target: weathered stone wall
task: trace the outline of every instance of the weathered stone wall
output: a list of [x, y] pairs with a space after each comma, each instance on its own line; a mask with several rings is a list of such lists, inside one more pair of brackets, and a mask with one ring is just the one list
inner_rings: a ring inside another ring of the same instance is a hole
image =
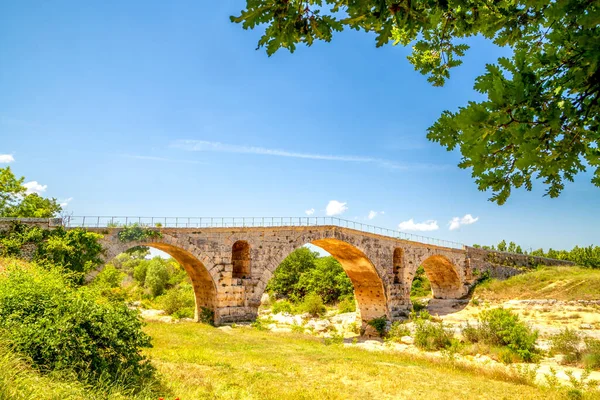
[[504, 279], [523, 273], [539, 265], [556, 266], [565, 266], [576, 265], [572, 261], [559, 260], [542, 257], [504, 252], [487, 250], [468, 246], [464, 246], [469, 264], [473, 267], [474, 277], [477, 278], [487, 272], [491, 278]]
[[55, 228], [62, 225], [62, 218], [0, 218], [0, 231], [8, 230], [16, 222], [26, 224], [29, 226], [35, 226], [44, 229], [48, 229]]

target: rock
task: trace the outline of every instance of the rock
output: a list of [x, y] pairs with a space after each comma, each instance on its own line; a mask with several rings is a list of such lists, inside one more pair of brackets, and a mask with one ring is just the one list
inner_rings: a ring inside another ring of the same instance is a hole
[[320, 332], [324, 332], [328, 329], [331, 324], [328, 320], [316, 320], [312, 319], [306, 323], [306, 327], [309, 328], [313, 328], [315, 332], [320, 333]]
[[165, 314], [165, 310], [145, 309], [141, 311], [141, 315], [143, 318], [150, 319], [158, 319], [158, 317]]
[[231, 326], [225, 325], [226, 326], [221, 326], [216, 329], [218, 329], [222, 331], [224, 331], [229, 332], [233, 330]]
[[261, 300], [261, 304], [264, 304], [269, 302], [270, 301], [270, 297], [268, 293], [266, 292], [262, 294]]
[[411, 345], [414, 344], [414, 338], [410, 336], [404, 336], [400, 338], [400, 341], [405, 344]]
[[594, 326], [590, 324], [580, 324], [579, 327], [579, 329], [594, 329]]
[[173, 323], [174, 321], [174, 319], [170, 316], [163, 316], [156, 319], [160, 322], [167, 323]]

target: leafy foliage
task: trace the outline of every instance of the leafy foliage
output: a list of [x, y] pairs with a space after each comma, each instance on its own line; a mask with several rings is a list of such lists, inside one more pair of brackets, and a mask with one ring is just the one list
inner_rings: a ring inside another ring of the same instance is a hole
[[97, 298], [94, 292], [84, 287], [76, 289], [71, 288], [60, 270], [43, 268], [33, 265], [25, 267], [10, 263], [0, 275], [0, 329], [17, 351], [28, 357], [36, 368], [43, 372], [66, 370], [74, 371], [81, 380], [93, 382], [104, 380], [119, 380], [134, 383], [152, 376], [154, 370], [139, 350], [151, 346], [150, 337], [142, 331], [142, 324], [136, 312], [128, 309], [124, 303], [104, 302]]
[[449, 348], [452, 344], [453, 334], [451, 330], [445, 328], [442, 322], [433, 322], [427, 319], [417, 318], [415, 321], [415, 327], [414, 340], [415, 346], [427, 351], [434, 351]]
[[353, 296], [353, 287], [352, 283], [338, 261], [331, 257], [319, 257], [319, 253], [313, 252], [307, 248], [303, 247], [291, 253], [280, 265], [275, 271], [273, 277], [268, 283], [267, 290], [279, 296], [286, 297], [295, 302], [301, 302], [308, 293], [317, 293], [326, 304], [332, 304], [344, 297]]
[[411, 287], [411, 291], [410, 296], [413, 298], [417, 298], [426, 297], [431, 295], [431, 285], [424, 270], [423, 266], [419, 266], [416, 271], [413, 280]]
[[122, 242], [140, 241], [162, 237], [162, 233], [158, 230], [154, 228], [145, 227], [138, 224], [133, 224], [120, 228], [118, 235], [119, 240]]
[[491, 201], [504, 204], [514, 188], [532, 189], [532, 179], [539, 178], [547, 187], [546, 194], [555, 198], [564, 189], [564, 181], [572, 181], [577, 173], [586, 169], [586, 165], [594, 169], [593, 184], [600, 187], [600, 68], [600, 52], [597, 47], [600, 36], [600, 6], [595, 1], [567, 0], [557, 2], [528, 0], [486, 2], [481, 0], [448, 0], [436, 2], [384, 0], [343, 1], [333, 0], [246, 0], [246, 8], [230, 21], [242, 24], [244, 29], [254, 29], [260, 25], [266, 25], [265, 31], [258, 43], [270, 56], [283, 47], [293, 52], [299, 42], [311, 46], [315, 40], [331, 41], [334, 32], [348, 28], [374, 33], [377, 47], [390, 43], [413, 47], [408, 60], [435, 86], [442, 86], [450, 76], [450, 69], [460, 65], [469, 46], [459, 40], [478, 35], [491, 39], [496, 45], [511, 47], [512, 58], [500, 57], [495, 65], [486, 65], [486, 72], [476, 79], [474, 88], [486, 97], [483, 101], [472, 101], [455, 112], [445, 111], [429, 129], [428, 138], [452, 150], [459, 148], [462, 154], [461, 168], [470, 168], [480, 190], [492, 190]]
[[300, 305], [300, 310], [309, 314], [314, 317], [319, 317], [325, 315], [326, 309], [321, 298], [318, 294], [313, 292], [305, 296], [304, 299]]
[[67, 230], [61, 227], [50, 230], [41, 229], [37, 227], [29, 226], [15, 221], [8, 230], [0, 231], [0, 256], [25, 257], [42, 264], [48, 263], [54, 265], [59, 265], [75, 273], [70, 276], [79, 283], [83, 282], [84, 275], [98, 266], [102, 263], [101, 254], [102, 248], [98, 240], [103, 236], [81, 229], [71, 229]]
[[386, 316], [382, 316], [370, 320], [369, 322], [368, 320], [368, 325], [372, 326], [378, 333], [380, 337], [384, 337], [386, 335], [387, 327], [388, 320]]
[[54, 198], [48, 199], [42, 197], [35, 193], [26, 194], [27, 188], [23, 185], [24, 177], [16, 178], [9, 166], [5, 168], [0, 168], [0, 217], [40, 218], [49, 218], [58, 215], [62, 209]]
[[538, 332], [533, 330], [520, 320], [518, 315], [509, 310], [501, 308], [497, 308], [483, 311], [478, 315], [479, 325], [475, 327], [468, 325], [464, 328], [462, 333], [466, 340], [472, 343], [476, 343], [481, 342], [493, 346], [507, 347], [512, 352], [519, 356], [523, 361], [528, 362], [535, 361], [539, 355], [539, 350], [534, 346], [538, 336]]

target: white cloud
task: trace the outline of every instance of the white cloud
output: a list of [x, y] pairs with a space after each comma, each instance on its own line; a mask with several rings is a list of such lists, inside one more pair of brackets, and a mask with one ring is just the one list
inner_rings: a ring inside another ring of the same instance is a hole
[[11, 154], [0, 154], [0, 163], [10, 163], [15, 161], [14, 156]]
[[348, 210], [347, 203], [343, 203], [336, 200], [331, 200], [328, 204], [326, 208], [326, 215], [329, 216], [339, 215], [343, 213]]
[[314, 214], [315, 210], [316, 209], [313, 208], [305, 210], [305, 214], [309, 216]]
[[23, 185], [26, 189], [26, 194], [30, 194], [35, 193], [39, 194], [46, 191], [47, 187], [47, 185], [42, 185], [36, 181], [31, 181], [23, 184]]
[[399, 230], [418, 231], [432, 231], [440, 229], [436, 220], [429, 220], [419, 223], [415, 223], [412, 218], [407, 221], [404, 221], [399, 224]]
[[61, 201], [60, 206], [63, 208], [67, 207], [69, 203], [73, 200], [73, 197], [70, 197], [66, 199]]
[[214, 152], [261, 155], [296, 158], [333, 161], [361, 163], [369, 163], [392, 169], [405, 170], [422, 169], [433, 170], [446, 169], [447, 165], [438, 165], [421, 163], [409, 164], [402, 164], [392, 161], [378, 158], [363, 156], [332, 155], [324, 154], [295, 152], [291, 151], [253, 146], [238, 145], [234, 145], [217, 142], [198, 140], [177, 140], [171, 143], [170, 147], [191, 151]]
[[460, 226], [465, 225], [469, 225], [474, 223], [478, 221], [479, 217], [474, 218], [471, 214], [467, 214], [461, 218], [459, 217], [454, 217], [449, 223], [449, 230], [455, 230], [459, 228]]
[[371, 210], [369, 213], [367, 218], [370, 220], [371, 220], [378, 216], [378, 215], [382, 215], [386, 213], [383, 211], [378, 212], [378, 211]]

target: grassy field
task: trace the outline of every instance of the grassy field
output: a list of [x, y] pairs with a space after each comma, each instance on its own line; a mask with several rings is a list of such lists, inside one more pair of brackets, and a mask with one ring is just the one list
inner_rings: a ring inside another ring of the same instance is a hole
[[434, 362], [406, 354], [374, 352], [340, 345], [325, 345], [322, 340], [298, 334], [280, 334], [241, 327], [225, 330], [192, 323], [173, 324], [151, 323], [145, 329], [154, 339], [155, 347], [148, 351], [171, 393], [167, 398], [194, 399], [423, 399], [552, 399], [564, 398], [560, 394], [543, 389], [515, 383], [516, 379], [497, 372], [478, 370], [462, 370], [444, 362]]
[[492, 280], [477, 287], [474, 293], [474, 297], [492, 300], [527, 299], [587, 300], [595, 300], [600, 299], [600, 270], [577, 267], [542, 267], [537, 270], [510, 278], [504, 281]]

